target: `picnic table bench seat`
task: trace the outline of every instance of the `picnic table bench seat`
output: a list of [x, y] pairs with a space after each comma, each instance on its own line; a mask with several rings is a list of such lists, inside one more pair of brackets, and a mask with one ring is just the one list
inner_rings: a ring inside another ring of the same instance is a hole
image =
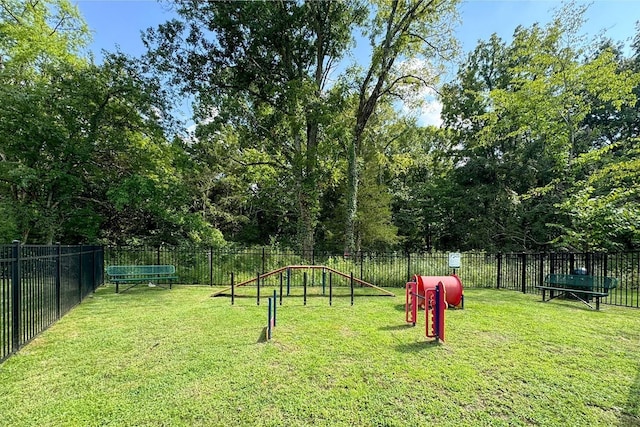
[[147, 283], [158, 282], [159, 286], [163, 282], [169, 284], [169, 289], [171, 289], [173, 281], [177, 279], [176, 270], [174, 265], [113, 265], [107, 267], [106, 271], [110, 282], [115, 283], [116, 287], [116, 293], [119, 293], [119, 285], [122, 283], [130, 283], [132, 285], [125, 289], [123, 292], [141, 283]]
[[[545, 277], [543, 285], [535, 286], [542, 291], [542, 301], [549, 301], [560, 296], [572, 296], [593, 309], [593, 306], [589, 302], [591, 298], [595, 299], [596, 305], [596, 310], [599, 310], [600, 299], [609, 295], [609, 290], [616, 288], [618, 282], [617, 278], [586, 275], [582, 274], [549, 274]], [[549, 291], [549, 299], [546, 300], [546, 291]]]

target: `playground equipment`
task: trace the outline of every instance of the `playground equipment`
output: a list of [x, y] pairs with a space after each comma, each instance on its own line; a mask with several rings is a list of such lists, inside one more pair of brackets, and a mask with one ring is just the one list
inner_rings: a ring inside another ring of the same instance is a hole
[[[424, 276], [414, 275], [413, 282], [417, 283], [417, 293], [424, 296], [425, 290], [435, 288], [436, 285], [441, 282], [445, 288], [446, 298], [446, 303], [450, 306], [464, 308], [464, 303], [463, 286], [459, 277], [456, 274], [448, 276]], [[422, 303], [420, 308], [424, 308], [424, 303]]]
[[405, 314], [406, 322], [415, 326], [417, 319], [417, 313], [418, 307], [425, 309], [425, 333], [428, 338], [433, 338], [444, 341], [445, 333], [445, 309], [449, 306], [459, 306], [463, 309], [464, 301], [462, 284], [458, 276], [454, 275], [450, 276], [424, 276], [414, 275], [413, 281], [406, 283], [406, 295]]
[[446, 306], [445, 297], [445, 289], [442, 282], [438, 282], [434, 288], [427, 289], [421, 296], [417, 291], [417, 282], [408, 282], [406, 285], [406, 304], [405, 308], [406, 314], [406, 321], [415, 326], [417, 319], [417, 307], [422, 304], [425, 308], [425, 333], [426, 337], [444, 341], [445, 339], [445, 310]]
[[276, 290], [273, 291], [273, 297], [268, 298], [268, 312], [267, 323], [266, 340], [270, 340], [272, 337], [272, 332], [276, 325]]
[[[212, 294], [212, 297], [223, 295], [230, 290], [231, 292], [231, 303], [234, 304], [235, 296], [235, 290], [240, 287], [256, 282], [256, 304], [260, 305], [260, 289], [264, 284], [264, 279], [274, 276], [279, 276], [280, 298], [280, 303], [282, 306], [283, 287], [286, 282], [286, 292], [288, 296], [290, 291], [292, 272], [296, 270], [322, 270], [322, 292], [325, 296], [328, 272], [329, 300], [329, 304], [332, 305], [333, 289], [333, 275], [349, 280], [350, 287], [351, 305], [354, 303], [354, 284], [358, 284], [363, 287], [368, 287], [379, 291], [382, 295], [389, 296], [395, 296], [395, 294], [365, 281], [354, 277], [353, 273], [347, 274], [326, 266], [306, 265], [290, 265], [263, 274], [257, 273], [255, 277], [236, 284], [233, 272], [231, 276], [231, 286]], [[304, 303], [306, 306], [307, 296], [307, 271], [305, 271], [303, 277]]]

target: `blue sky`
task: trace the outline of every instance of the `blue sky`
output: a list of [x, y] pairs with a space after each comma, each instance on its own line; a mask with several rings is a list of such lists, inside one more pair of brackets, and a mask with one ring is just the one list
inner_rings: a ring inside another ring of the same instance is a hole
[[[102, 60], [101, 50], [114, 51], [118, 45], [123, 52], [136, 56], [145, 52], [140, 35], [141, 31], [164, 22], [171, 18], [172, 14], [166, 3], [159, 3], [154, 0], [72, 0], [78, 7], [93, 34], [93, 42], [90, 47], [98, 63]], [[554, 9], [561, 5], [561, 1], [553, 0], [467, 0], [461, 4], [460, 9], [462, 22], [457, 31], [457, 36], [461, 43], [464, 51], [471, 51], [477, 44], [478, 40], [486, 40], [494, 32], [508, 42], [516, 27], [520, 25], [528, 27], [537, 22], [544, 25], [552, 19]], [[607, 36], [617, 41], [625, 42], [627, 46], [634, 35], [636, 21], [640, 19], [640, 0], [589, 0], [590, 6], [586, 15], [585, 33], [594, 36], [604, 31]], [[439, 114], [436, 107], [425, 120], [433, 125]], [[587, 2], [578, 0], [579, 5]]]
[[[117, 44], [126, 52], [135, 55], [144, 52], [139, 33], [149, 27], [158, 25], [171, 17], [171, 13], [167, 5], [153, 0], [72, 0], [79, 8], [93, 33], [94, 41], [91, 48], [100, 59], [99, 53], [100, 49], [113, 50]], [[556, 0], [467, 0], [460, 6], [462, 22], [458, 30], [458, 37], [461, 41], [465, 50], [473, 49], [479, 39], [487, 39], [494, 31], [507, 40], [517, 26], [522, 25], [527, 27], [536, 22], [545, 23], [551, 19], [552, 9], [562, 3]], [[597, 0], [592, 2], [587, 14], [585, 31], [593, 36], [603, 29], [613, 39], [623, 41], [633, 36], [635, 32], [635, 22], [640, 19], [640, 0]]]

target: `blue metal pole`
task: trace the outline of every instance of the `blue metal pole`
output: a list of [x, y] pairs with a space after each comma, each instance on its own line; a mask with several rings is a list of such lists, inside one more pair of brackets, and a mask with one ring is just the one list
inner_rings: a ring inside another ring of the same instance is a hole
[[277, 320], [276, 311], [276, 300], [277, 302], [276, 295], [276, 291], [274, 288], [273, 293], [273, 327], [277, 326], [276, 325]]
[[258, 273], [257, 276], [257, 305], [260, 305], [260, 273]]
[[270, 340], [272, 335], [271, 325], [272, 311], [272, 301], [270, 297], [268, 300], [268, 310], [267, 329], [267, 340]]
[[304, 305], [306, 305], [307, 301], [307, 273], [305, 270], [304, 275], [303, 281], [304, 293]]
[[354, 288], [353, 284], [354, 280], [353, 276], [353, 272], [351, 272], [350, 275], [350, 283], [351, 299], [351, 303], [352, 307], [354, 303]]

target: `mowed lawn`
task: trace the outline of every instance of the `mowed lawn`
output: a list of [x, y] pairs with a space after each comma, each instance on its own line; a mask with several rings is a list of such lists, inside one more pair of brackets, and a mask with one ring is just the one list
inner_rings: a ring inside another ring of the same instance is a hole
[[238, 298], [232, 307], [228, 297], [210, 298], [213, 288], [178, 286], [172, 290], [138, 287], [118, 295], [111, 286], [103, 287], [74, 310], [0, 366], [0, 425], [13, 426], [394, 426], [434, 425], [447, 426], [640, 426], [640, 314], [638, 310], [603, 306], [599, 313], [577, 302], [557, 300], [542, 304], [539, 296], [507, 291], [470, 289], [465, 291], [465, 309], [446, 312], [446, 343], [433, 344], [424, 337], [424, 318], [415, 328], [404, 325], [404, 291], [399, 289], [396, 297], [357, 297], [352, 307], [348, 297], [336, 297], [331, 308], [326, 297], [310, 296], [305, 307], [300, 296], [286, 298], [279, 310], [273, 341], [264, 342], [267, 300], [257, 307], [254, 298]]

